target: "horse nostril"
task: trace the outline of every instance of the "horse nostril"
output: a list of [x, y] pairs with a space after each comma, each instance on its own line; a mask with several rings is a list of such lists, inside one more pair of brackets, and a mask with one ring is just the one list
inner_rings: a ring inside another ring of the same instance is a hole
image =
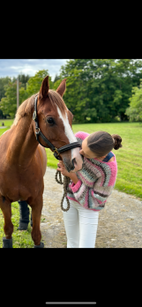
[[66, 164], [65, 166], [68, 172], [69, 172], [74, 169], [74, 167], [72, 163], [70, 161], [70, 164]]
[[75, 157], [74, 159], [73, 157], [72, 162], [73, 167], [72, 170], [73, 170], [77, 164]]
[[70, 161], [69, 159], [65, 158], [63, 158], [63, 162], [65, 166], [65, 167], [67, 170], [69, 172], [73, 170], [74, 170], [75, 166], [76, 168], [77, 163], [76, 158], [74, 158]]

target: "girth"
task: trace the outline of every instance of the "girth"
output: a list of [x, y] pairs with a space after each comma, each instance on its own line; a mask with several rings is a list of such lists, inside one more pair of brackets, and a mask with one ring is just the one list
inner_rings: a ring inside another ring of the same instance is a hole
[[48, 147], [41, 144], [41, 143], [39, 139], [39, 135], [41, 137], [48, 146], [54, 153], [55, 158], [59, 160], [60, 160], [60, 154], [64, 152], [72, 149], [77, 147], [81, 147], [82, 146], [78, 143], [80, 142], [74, 142], [63, 146], [57, 149], [48, 139], [44, 136], [39, 127], [38, 117], [37, 110], [37, 100], [38, 96], [35, 97], [34, 106], [33, 119], [35, 122], [35, 126], [36, 140], [44, 147]]

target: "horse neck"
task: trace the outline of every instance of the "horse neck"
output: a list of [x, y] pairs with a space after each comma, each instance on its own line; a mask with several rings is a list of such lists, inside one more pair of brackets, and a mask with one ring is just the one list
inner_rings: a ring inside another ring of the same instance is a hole
[[30, 115], [29, 115], [20, 119], [17, 125], [13, 126], [12, 139], [11, 139], [8, 153], [10, 158], [11, 163], [14, 164], [14, 163], [18, 164], [22, 167], [28, 166], [33, 157], [33, 155], [38, 145], [38, 144], [35, 138], [33, 127], [33, 121]]

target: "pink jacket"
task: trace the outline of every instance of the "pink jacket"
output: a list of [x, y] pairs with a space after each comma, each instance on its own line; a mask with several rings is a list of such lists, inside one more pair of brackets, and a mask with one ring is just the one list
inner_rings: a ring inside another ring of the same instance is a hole
[[[115, 154], [114, 156], [115, 160], [110, 162], [104, 162], [97, 159], [88, 159], [84, 157], [84, 161], [82, 169], [76, 173], [77, 176], [79, 180], [75, 185], [72, 181], [69, 184], [67, 196], [68, 198], [78, 202], [79, 204], [87, 209], [92, 209], [90, 210], [98, 211], [104, 208], [106, 202], [111, 193], [116, 181], [117, 171], [117, 164]], [[82, 141], [90, 134], [83, 132], [79, 132], [75, 134], [78, 141], [82, 144]]]

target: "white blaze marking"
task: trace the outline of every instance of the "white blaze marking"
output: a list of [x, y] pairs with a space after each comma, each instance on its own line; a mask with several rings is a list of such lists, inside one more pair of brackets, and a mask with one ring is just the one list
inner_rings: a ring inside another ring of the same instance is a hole
[[64, 125], [65, 131], [65, 133], [69, 141], [69, 143], [75, 142], [77, 141], [75, 136], [74, 135], [68, 120], [67, 114], [66, 112], [66, 117], [63, 117], [63, 115], [58, 107], [57, 108], [57, 109], [59, 116], [62, 120]]
[[[57, 109], [59, 116], [62, 120], [65, 130], [65, 133], [69, 141], [69, 143], [72, 143], [77, 141], [77, 140], [73, 132], [69, 123], [67, 113], [66, 114], [64, 117], [63, 115], [58, 107], [57, 108]], [[74, 171], [80, 170], [82, 167], [82, 159], [80, 153], [79, 155], [80, 147], [78, 147], [73, 149], [71, 151], [71, 159], [72, 161], [75, 157], [75, 159], [77, 166], [76, 170]]]

